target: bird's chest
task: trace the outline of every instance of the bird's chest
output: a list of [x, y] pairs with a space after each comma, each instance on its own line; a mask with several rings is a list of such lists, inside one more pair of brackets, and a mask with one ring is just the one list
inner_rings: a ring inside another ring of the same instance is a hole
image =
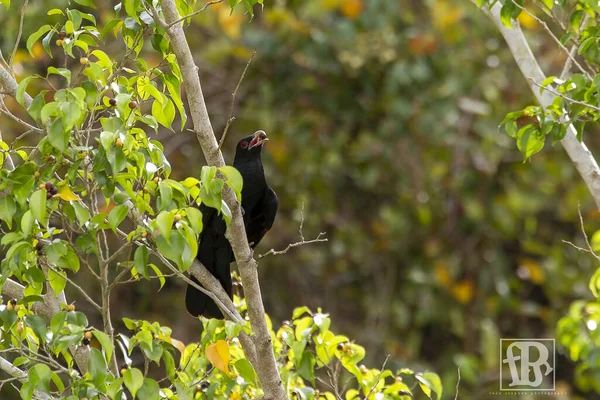
[[264, 172], [261, 164], [250, 162], [235, 164], [234, 166], [240, 173], [243, 179], [242, 196], [242, 206], [246, 212], [255, 207], [261, 199], [264, 193], [266, 186], [266, 182], [264, 176]]

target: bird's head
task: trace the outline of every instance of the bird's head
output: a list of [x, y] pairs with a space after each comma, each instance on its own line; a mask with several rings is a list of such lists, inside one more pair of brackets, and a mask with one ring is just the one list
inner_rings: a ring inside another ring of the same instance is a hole
[[246, 137], [240, 140], [237, 147], [237, 152], [239, 153], [244, 152], [248, 152], [252, 150], [260, 152], [260, 148], [265, 142], [269, 140], [266, 133], [262, 130], [258, 130], [253, 134]]

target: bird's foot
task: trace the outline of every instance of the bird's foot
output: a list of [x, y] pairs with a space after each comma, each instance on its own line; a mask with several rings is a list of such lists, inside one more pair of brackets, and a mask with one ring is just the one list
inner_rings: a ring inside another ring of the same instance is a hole
[[245, 211], [243, 207], [240, 207], [241, 211], [242, 218], [245, 214]]

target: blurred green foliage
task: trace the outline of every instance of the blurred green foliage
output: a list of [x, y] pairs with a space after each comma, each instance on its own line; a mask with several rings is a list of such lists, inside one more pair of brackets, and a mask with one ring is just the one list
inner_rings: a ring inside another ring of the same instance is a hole
[[[598, 214], [581, 179], [559, 146], [549, 147], [526, 164], [512, 139], [497, 129], [506, 114], [532, 104], [532, 95], [495, 27], [470, 2], [446, 0], [411, 1], [359, 0], [277, 0], [261, 9], [257, 7], [251, 24], [241, 8], [231, 15], [226, 4], [215, 4], [194, 18], [188, 29], [216, 132], [221, 133], [228, 118], [232, 92], [254, 48], [257, 52], [235, 98], [234, 121], [225, 144], [230, 160], [236, 139], [260, 128], [270, 133], [265, 159], [268, 179], [280, 198], [280, 212], [274, 227], [257, 252], [299, 241], [298, 229], [303, 215], [303, 234], [308, 240], [325, 230], [330, 243], [298, 247], [281, 256], [266, 258], [259, 263], [267, 312], [279, 322], [289, 317], [296, 306], [321, 307], [329, 312], [336, 328], [365, 345], [370, 365], [381, 365], [389, 353], [388, 369], [408, 365], [416, 369], [430, 368], [440, 373], [445, 388], [454, 388], [459, 366], [461, 375], [460, 398], [483, 398], [498, 387], [498, 342], [501, 337], [555, 337], [557, 323], [565, 314], [579, 337], [582, 303], [570, 304], [574, 299], [593, 299], [587, 283], [597, 267], [594, 259], [562, 241], [569, 241], [585, 247], [577, 214], [579, 205], [590, 234], [600, 226]], [[145, 311], [148, 317], [170, 326], [185, 339], [197, 339], [197, 326], [183, 313], [183, 285], [170, 283], [155, 297], [156, 284], [122, 291], [117, 316]], [[159, 131], [176, 180], [199, 174], [203, 163], [195, 138]], [[565, 60], [536, 22], [523, 17], [522, 23], [548, 75], [559, 75]], [[17, 74], [42, 72], [51, 62], [36, 45], [37, 72], [23, 62], [26, 38], [40, 27], [47, 5], [33, 3], [28, 9], [21, 49], [17, 53]], [[558, 360], [557, 385], [572, 398], [592, 398], [575, 388], [575, 366], [562, 346]], [[3, 55], [10, 54], [18, 27], [19, 8], [14, 0], [8, 13], [0, 7], [0, 19], [7, 32], [0, 38]], [[107, 23], [111, 4], [107, 2], [95, 11], [100, 26]], [[592, 127], [584, 139], [592, 150], [600, 145]], [[11, 141], [11, 121], [2, 119], [4, 139]], [[118, 44], [108, 43], [113, 56], [123, 51]], [[581, 390], [593, 387], [579, 380]], [[567, 319], [558, 325], [564, 332]]]

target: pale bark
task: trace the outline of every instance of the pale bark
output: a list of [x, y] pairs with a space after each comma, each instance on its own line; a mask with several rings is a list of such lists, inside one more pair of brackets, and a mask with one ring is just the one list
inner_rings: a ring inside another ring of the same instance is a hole
[[[6, 372], [7, 374], [23, 383], [28, 381], [28, 373], [14, 366], [10, 362], [5, 359], [0, 357], [0, 370]], [[40, 399], [51, 399], [51, 396], [45, 393], [39, 392], [38, 390], [34, 390], [34, 397]]]
[[[4, 92], [8, 94], [12, 97], [16, 97], [16, 93], [18, 85], [16, 81], [10, 73], [0, 64], [0, 86]], [[24, 96], [24, 105], [28, 108], [33, 100], [29, 94], [25, 93]]]
[[[546, 78], [546, 76], [540, 67], [519, 25], [515, 22], [511, 28], [504, 25], [501, 20], [500, 16], [502, 5], [498, 2], [488, 9], [482, 8], [497, 27], [507, 43], [516, 62], [537, 100], [543, 108], [550, 106], [556, 98], [555, 94], [545, 90], [540, 93], [539, 87]], [[586, 145], [577, 139], [577, 131], [573, 125], [569, 125], [566, 134], [561, 143], [577, 170], [585, 182], [597, 206], [600, 210], [600, 169], [593, 155]]]
[[[240, 205], [237, 201], [233, 192], [226, 186], [223, 193], [223, 198], [229, 206], [232, 212], [232, 220], [228, 228], [227, 235], [232, 247], [240, 272], [247, 304], [249, 317], [253, 333], [252, 338], [256, 351], [256, 371], [267, 399], [287, 399], [277, 367], [272, 345], [272, 340], [266, 323], [265, 314], [258, 277], [257, 263], [247, 241]], [[174, 0], [163, 0], [162, 5], [166, 25], [163, 24], [169, 36], [172, 49], [177, 58], [183, 78], [186, 95], [196, 136], [200, 144], [208, 164], [219, 167], [225, 165], [224, 159], [214, 134], [206, 106], [197, 69], [181, 23], [176, 23], [180, 18]], [[163, 22], [158, 19], [157, 23]]]

